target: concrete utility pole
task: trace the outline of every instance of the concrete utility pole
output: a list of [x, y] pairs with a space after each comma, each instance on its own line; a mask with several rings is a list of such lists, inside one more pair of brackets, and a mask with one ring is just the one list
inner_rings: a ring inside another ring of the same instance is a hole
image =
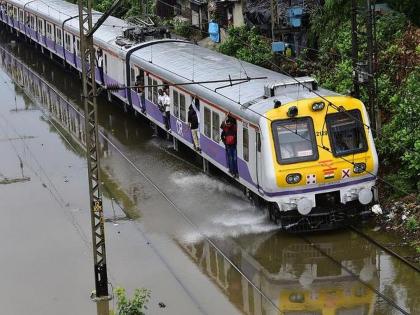
[[106, 258], [104, 223], [102, 197], [100, 186], [100, 157], [98, 135], [98, 119], [96, 98], [97, 94], [97, 89], [95, 77], [95, 64], [96, 56], [93, 41], [93, 34], [119, 4], [119, 0], [116, 0], [108, 11], [100, 17], [95, 25], [93, 25], [92, 16], [92, 10], [93, 0], [78, 0], [79, 16], [80, 44], [82, 75], [83, 95], [85, 114], [85, 136], [88, 171], [92, 239], [94, 264], [95, 284], [95, 300], [97, 304], [97, 315], [109, 315], [109, 301], [111, 298], [108, 292], [108, 284]]

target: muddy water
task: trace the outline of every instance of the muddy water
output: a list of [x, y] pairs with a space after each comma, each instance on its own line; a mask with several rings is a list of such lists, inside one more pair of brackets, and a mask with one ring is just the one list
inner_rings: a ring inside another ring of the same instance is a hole
[[[185, 253], [208, 278], [216, 284], [240, 312], [247, 314], [335, 314], [339, 315], [356, 314], [387, 314], [420, 313], [419, 275], [358, 236], [349, 232], [336, 232], [308, 237], [314, 246], [310, 245], [301, 238], [278, 232], [276, 228], [266, 220], [264, 210], [255, 208], [243, 197], [242, 192], [222, 176], [208, 176], [201, 172], [198, 159], [189, 152], [174, 152], [171, 147], [172, 143], [154, 134], [147, 121], [124, 112], [123, 108], [115, 102], [110, 103], [102, 96], [99, 100], [99, 115], [101, 130], [102, 168], [105, 187], [104, 193], [115, 201], [106, 203], [109, 208], [120, 206], [146, 230], [155, 239], [173, 240], [177, 248]], [[51, 127], [51, 132], [61, 131], [70, 142], [65, 144], [82, 156], [80, 146], [83, 142], [83, 120], [77, 110], [80, 103], [80, 81], [76, 74], [64, 69], [47, 58], [22, 41], [15, 45], [10, 45], [11, 36], [3, 33], [0, 39], [3, 49], [12, 53], [2, 52], [2, 69], [30, 94], [40, 105], [46, 113], [47, 121], [58, 128]], [[170, 262], [171, 252], [167, 251], [164, 255]], [[33, 75], [38, 74], [51, 88]], [[21, 63], [14, 60], [13, 56], [18, 57]], [[18, 87], [15, 93], [22, 93]], [[114, 217], [119, 224], [125, 224]], [[54, 92], [53, 87], [61, 93]]]

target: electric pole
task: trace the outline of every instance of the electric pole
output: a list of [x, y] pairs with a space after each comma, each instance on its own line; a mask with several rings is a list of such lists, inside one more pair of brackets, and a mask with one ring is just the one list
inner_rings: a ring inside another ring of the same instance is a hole
[[369, 100], [369, 108], [372, 121], [376, 122], [376, 115], [375, 102], [376, 94], [374, 74], [374, 66], [373, 33], [373, 26], [372, 17], [373, 19], [371, 0], [366, 0], [367, 12], [366, 22], [367, 44], [367, 53], [368, 75], [368, 79], [367, 88]]
[[273, 0], [271, 0], [271, 26], [272, 42], [275, 42], [275, 27], [277, 23], [278, 13], [277, 15], [277, 10], [278, 4], [277, 6], [277, 1]]
[[366, 28], [366, 43], [367, 49], [365, 57], [366, 58], [363, 62], [359, 62], [359, 36], [357, 20], [359, 10], [358, 5], [358, 0], [352, 0], [351, 3], [352, 8], [351, 13], [352, 39], [352, 55], [353, 77], [353, 96], [360, 99], [360, 90], [362, 85], [366, 86], [368, 97], [367, 108], [372, 121], [371, 125], [375, 127], [375, 129], [379, 129], [381, 124], [380, 111], [377, 102], [377, 91], [376, 76], [375, 76], [377, 64], [376, 42], [375, 11], [375, 0], [366, 0], [365, 22]]
[[351, 13], [352, 41], [352, 56], [353, 78], [353, 96], [356, 98], [360, 98], [360, 91], [359, 80], [357, 71], [358, 63], [358, 39], [357, 16], [357, 0], [352, 0], [351, 3], [352, 7], [351, 9]]
[[98, 135], [98, 119], [96, 98], [97, 94], [97, 89], [95, 77], [96, 61], [95, 50], [93, 40], [93, 34], [107, 18], [119, 4], [119, 0], [116, 0], [108, 11], [99, 18], [97, 22], [93, 26], [92, 15], [92, 10], [93, 0], [78, 0], [81, 62], [82, 74], [83, 97], [85, 114], [85, 132], [86, 152], [88, 168], [89, 194], [90, 203], [91, 223], [92, 240], [94, 264], [95, 286], [95, 294], [94, 298], [97, 304], [97, 315], [109, 315], [109, 301], [111, 298], [108, 291], [108, 285], [105, 242], [104, 222], [102, 198], [100, 183], [100, 157]]

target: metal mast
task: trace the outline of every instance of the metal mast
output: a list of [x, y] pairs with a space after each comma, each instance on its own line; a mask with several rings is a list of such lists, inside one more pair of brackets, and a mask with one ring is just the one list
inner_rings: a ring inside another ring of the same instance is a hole
[[357, 4], [357, 0], [353, 0], [351, 1], [352, 9], [351, 13], [352, 39], [352, 55], [353, 77], [353, 96], [356, 98], [360, 98], [360, 88], [357, 70], [358, 66], [358, 42], [357, 19], [357, 10], [358, 12]]
[[375, 78], [376, 66], [376, 57], [375, 42], [376, 34], [373, 34], [376, 30], [374, 18], [376, 17], [374, 12], [375, 8], [371, 0], [367, 0], [367, 18], [366, 22], [367, 40], [368, 78], [368, 83], [367, 87], [368, 91], [369, 103], [370, 114], [374, 123], [376, 129], [380, 128], [380, 113], [377, 107], [377, 95]]
[[[112, 11], [109, 11], [101, 17], [95, 25], [93, 25], [92, 16], [92, 10], [93, 0], [78, 0], [79, 16], [80, 44], [81, 61], [82, 73], [83, 97], [85, 112], [85, 134], [86, 150], [88, 169], [89, 192], [90, 204], [92, 241], [93, 249], [94, 268], [97, 310], [98, 315], [109, 315], [109, 300], [106, 255], [103, 211], [102, 196], [100, 186], [100, 157], [98, 137], [98, 119], [96, 98], [97, 92], [97, 88], [95, 78], [95, 62], [96, 58], [93, 42], [93, 34]], [[113, 10], [118, 3], [117, 0], [112, 7]]]

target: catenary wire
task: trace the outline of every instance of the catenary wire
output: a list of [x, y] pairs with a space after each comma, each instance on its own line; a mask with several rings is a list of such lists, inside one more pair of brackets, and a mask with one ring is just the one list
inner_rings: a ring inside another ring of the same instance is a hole
[[[136, 167], [134, 163], [126, 157], [124, 153], [119, 150], [107, 137], [102, 134], [103, 138], [121, 154], [121, 156], [145, 178], [179, 213], [188, 222], [199, 232], [199, 228], [183, 213], [183, 211], [179, 209], [167, 195], [156, 185], [154, 183], [149, 177]], [[387, 297], [385, 296], [368, 283], [361, 281], [362, 283], [375, 292], [390, 304], [392, 305], [404, 314], [409, 314], [400, 307]], [[247, 277], [242, 273], [240, 269], [223, 254], [213, 242], [200, 232], [200, 234], [206, 238], [209, 243], [225, 257], [239, 273], [241, 273], [250, 283], [252, 285], [264, 296], [265, 296], [263, 292], [259, 291]], [[343, 266], [338, 262], [341, 267], [354, 276], [356, 275], [350, 270], [346, 270], [345, 266]], [[322, 249], [316, 247], [316, 244], [315, 248], [322, 253]], [[277, 308], [271, 301], [267, 296], [266, 298]], [[335, 259], [328, 256], [330, 255], [325, 255], [333, 260]], [[312, 247], [314, 244], [309, 243]]]
[[[250, 278], [244, 274], [236, 264], [228, 257], [223, 252], [207, 235], [200, 231], [199, 227], [175, 204], [169, 196], [165, 194], [153, 180], [140, 169], [109, 139], [106, 135], [99, 131], [104, 140], [108, 142], [139, 174], [143, 176], [150, 185], [169, 203], [171, 207], [175, 209], [181, 217], [201, 235], [223, 258], [240, 274], [248, 283], [278, 311], [282, 313], [278, 306], [258, 287], [252, 282]], [[79, 111], [71, 104], [67, 101], [66, 101], [81, 117], [85, 116]]]
[[[349, 118], [363, 125], [367, 128], [377, 132], [374, 128], [360, 120], [355, 118], [346, 111], [341, 110], [341, 107], [336, 105], [332, 102], [327, 99], [323, 96], [311, 89], [307, 87], [301, 82], [282, 69], [277, 65], [269, 59], [265, 60], [275, 67], [283, 74], [288, 76], [294, 80], [297, 84], [302, 86], [308, 89], [313, 93], [325, 101], [326, 101], [328, 105], [332, 107], [339, 112], [345, 113]], [[375, 177], [385, 184], [397, 191], [401, 192], [405, 194], [409, 194], [409, 192], [401, 188], [396, 186], [383, 178], [369, 171], [365, 170], [364, 172]], [[258, 112], [254, 110], [249, 107], [244, 108], [250, 111], [259, 116], [273, 123], [273, 120]], [[284, 126], [280, 126], [283, 128], [295, 134], [305, 140], [312, 143], [312, 140], [308, 139], [288, 128]], [[326, 146], [322, 146], [317, 143], [316, 142], [316, 146], [321, 149], [331, 153], [330, 149]], [[355, 163], [341, 156], [342, 157], [336, 157], [354, 166]], [[252, 49], [247, 42], [242, 41], [243, 44]], [[199, 30], [206, 35], [210, 33]], [[242, 104], [238, 104], [242, 106]]]

